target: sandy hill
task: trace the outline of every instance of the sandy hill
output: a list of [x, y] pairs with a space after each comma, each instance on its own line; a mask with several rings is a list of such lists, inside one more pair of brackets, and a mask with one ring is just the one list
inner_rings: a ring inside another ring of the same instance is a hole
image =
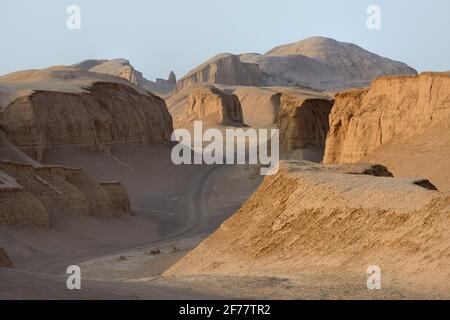
[[370, 161], [384, 164], [397, 175], [405, 177], [416, 176], [425, 177], [433, 182], [441, 191], [450, 191], [450, 79], [449, 73], [423, 73], [417, 76], [380, 78], [374, 81], [370, 88], [361, 90], [353, 90], [341, 93], [336, 96], [336, 102], [330, 116], [330, 131], [327, 138], [326, 148], [324, 158], [324, 163], [347, 163], [361, 161]]
[[332, 39], [321, 37], [313, 37], [298, 42], [277, 47], [264, 54], [246, 53], [238, 55], [228, 54], [220, 54], [203, 63], [191, 71], [178, 82], [177, 88], [181, 89], [196, 83], [205, 83], [252, 86], [285, 86], [310, 88], [322, 91], [334, 91], [352, 87], [362, 87], [368, 85], [374, 78], [387, 75], [409, 75], [417, 73], [414, 69], [403, 63], [379, 56], [364, 49], [354, 44], [340, 42]]
[[56, 146], [73, 145], [80, 145], [93, 150], [107, 150], [112, 143], [168, 143], [172, 129], [172, 121], [164, 100], [132, 84], [128, 81], [114, 76], [65, 67], [53, 67], [48, 69], [23, 71], [0, 77], [0, 128], [9, 142], [24, 151], [33, 159], [41, 160], [44, 151]]
[[246, 296], [276, 296], [275, 279], [283, 280], [286, 297], [304, 296], [307, 284], [320, 289], [321, 296], [330, 294], [333, 286], [339, 297], [354, 297], [361, 292], [368, 293], [366, 286], [366, 270], [369, 265], [378, 265], [381, 269], [383, 291], [380, 296], [413, 297], [418, 293], [428, 297], [448, 297], [450, 286], [450, 253], [448, 245], [450, 238], [449, 226], [450, 194], [436, 191], [429, 182], [421, 180], [394, 178], [384, 167], [360, 164], [352, 165], [332, 165], [324, 166], [291, 161], [280, 163], [280, 169], [276, 175], [266, 177], [263, 183], [248, 201], [212, 235], [167, 271], [164, 275], [170, 279], [203, 281], [208, 278], [213, 283], [220, 281], [222, 290], [236, 293], [241, 283], [246, 283], [253, 279], [274, 284], [272, 291], [257, 291], [256, 284], [253, 292], [243, 291]]
[[119, 58], [120, 59], [104, 60], [99, 60], [89, 59], [73, 65], [70, 67], [78, 68], [87, 71], [109, 74], [115, 76], [125, 79], [138, 86], [145, 89], [158, 94], [165, 94], [173, 90], [176, 85], [176, 77], [172, 70], [167, 80], [158, 78], [154, 81], [146, 79], [141, 72], [135, 69], [128, 60]]

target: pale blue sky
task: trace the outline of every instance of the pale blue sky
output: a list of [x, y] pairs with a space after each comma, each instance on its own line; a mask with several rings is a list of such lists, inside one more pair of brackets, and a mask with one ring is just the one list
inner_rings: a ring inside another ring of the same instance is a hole
[[[441, 71], [450, 69], [450, 0], [415, 1], [411, 0], [254, 0], [62, 0], [0, 0], [0, 32], [1, 50], [0, 75], [22, 69], [39, 68], [60, 64], [70, 64], [89, 58], [126, 58], [148, 78], [167, 77], [170, 70], [174, 70], [178, 77], [213, 55], [223, 52], [239, 53], [248, 52], [264, 52], [277, 45], [296, 41], [311, 36], [327, 36], [340, 41], [353, 42], [375, 53], [405, 62], [420, 71], [429, 70]], [[372, 4], [380, 5], [382, 12], [382, 28], [378, 32], [366, 29], [366, 8]], [[66, 28], [66, 7], [72, 3], [81, 7], [81, 30], [71, 31]]]

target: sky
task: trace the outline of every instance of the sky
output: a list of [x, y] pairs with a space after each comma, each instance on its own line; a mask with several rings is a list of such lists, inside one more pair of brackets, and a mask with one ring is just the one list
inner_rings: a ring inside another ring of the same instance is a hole
[[[308, 0], [103, 0], [0, 0], [0, 74], [26, 69], [42, 68], [54, 65], [68, 65], [87, 59], [126, 58], [150, 80], [159, 77], [166, 78], [172, 69], [179, 77], [207, 59], [221, 52], [239, 53], [250, 52], [263, 53], [278, 45], [298, 41], [311, 36], [323, 36], [346, 42], [351, 42], [380, 55], [405, 62], [420, 71], [450, 71], [450, 1], [446, 0]], [[381, 29], [369, 30], [366, 24], [368, 18], [367, 9], [371, 5], [377, 5], [381, 11]], [[80, 9], [80, 29], [71, 30], [66, 26], [70, 14], [66, 13], [68, 5], [77, 5]]]

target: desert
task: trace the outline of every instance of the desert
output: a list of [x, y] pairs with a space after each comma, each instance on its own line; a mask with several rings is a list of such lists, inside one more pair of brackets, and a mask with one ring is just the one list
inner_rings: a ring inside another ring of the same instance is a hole
[[[268, 31], [259, 30], [265, 48], [254, 53], [236, 30], [236, 46], [218, 52], [215, 38], [227, 40], [224, 30], [214, 29], [214, 37], [191, 34], [188, 30], [198, 22], [206, 33], [213, 25], [209, 18], [194, 20], [179, 29], [174, 19], [152, 29], [172, 35], [175, 29], [183, 36], [157, 41], [136, 30], [138, 19], [125, 28], [127, 37], [118, 37], [106, 47], [121, 47], [99, 57], [94, 42], [73, 59], [46, 59], [56, 63], [34, 68], [17, 68], [0, 76], [0, 299], [179, 300], [245, 299], [310, 300], [373, 300], [450, 300], [450, 71], [413, 69], [414, 50], [398, 51], [391, 59], [375, 52], [380, 38], [367, 50], [363, 44], [318, 35], [271, 43]], [[82, 289], [69, 289], [67, 282], [69, 266], [80, 268]], [[184, 313], [212, 315], [214, 310], [189, 304], [184, 304]], [[201, 41], [208, 49], [199, 50], [194, 64], [188, 54]], [[149, 72], [148, 61], [167, 68], [154, 74]], [[174, 44], [181, 47], [176, 60], [170, 51]], [[154, 55], [163, 46], [168, 45], [166, 55]], [[29, 61], [16, 59], [26, 67]], [[266, 10], [265, 5], [251, 10]]]

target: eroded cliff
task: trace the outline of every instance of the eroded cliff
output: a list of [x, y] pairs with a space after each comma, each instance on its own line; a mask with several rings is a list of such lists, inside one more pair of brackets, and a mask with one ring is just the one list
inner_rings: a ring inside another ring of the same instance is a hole
[[0, 113], [0, 127], [10, 142], [24, 151], [36, 160], [42, 160], [44, 151], [56, 146], [77, 145], [97, 151], [109, 150], [111, 143], [168, 143], [172, 129], [172, 120], [163, 99], [144, 91], [118, 78], [63, 67], [29, 72], [21, 72], [0, 78], [0, 87], [5, 86], [9, 92], [8, 96], [2, 99], [3, 103]]
[[423, 73], [417, 76], [405, 77], [388, 77], [375, 80], [370, 88], [362, 90], [354, 90], [341, 93], [336, 96], [336, 102], [330, 115], [330, 130], [327, 138], [324, 163], [349, 163], [363, 160], [381, 163], [393, 170], [395, 175], [408, 176], [424, 176], [436, 184], [440, 190], [450, 191], [449, 175], [450, 165], [448, 158], [450, 151], [450, 132], [449, 128], [450, 118], [450, 75], [446, 73]]
[[247, 202], [213, 234], [168, 270], [164, 276], [185, 279], [191, 277], [236, 277], [242, 279], [249, 277], [269, 280], [273, 277], [286, 284], [300, 283], [300, 292], [306, 282], [318, 286], [332, 282], [343, 296], [342, 287], [348, 288], [351, 293], [354, 288], [361, 288], [367, 292], [365, 274], [369, 265], [379, 265], [383, 270], [383, 291], [387, 296], [391, 290], [402, 289], [413, 295], [411, 288], [419, 288], [423, 294], [429, 289], [441, 296], [448, 296], [450, 285], [450, 253], [448, 245], [450, 238], [449, 225], [450, 195], [422, 187], [420, 182], [414, 179], [393, 178], [384, 167], [360, 164], [324, 166], [308, 163], [290, 161], [281, 163], [277, 175], [266, 177], [263, 183]]
[[288, 151], [292, 151], [296, 149], [304, 149], [311, 146], [321, 148], [325, 147], [325, 141], [329, 127], [328, 126], [328, 117], [331, 111], [333, 105], [333, 101], [325, 98], [306, 98], [282, 93], [280, 101], [280, 110], [278, 116], [278, 127], [280, 131], [280, 144], [281, 150]]
[[6, 251], [2, 248], [0, 248], [0, 267], [11, 268], [12, 268], [12, 264], [8, 256]]
[[67, 168], [56, 166], [47, 166], [33, 167], [29, 165], [4, 161], [0, 161], [0, 225], [26, 226], [31, 225], [50, 227], [52, 215], [75, 214], [108, 217], [125, 214], [130, 216], [132, 213], [127, 192], [120, 183], [100, 183], [91, 178], [78, 168]]
[[200, 65], [178, 81], [176, 89], [178, 91], [190, 86], [198, 84], [224, 84], [233, 85], [256, 86], [263, 85], [262, 74], [257, 64], [241, 62], [239, 56], [231, 54], [222, 54], [216, 56]]
[[195, 120], [199, 120], [203, 121], [204, 126], [214, 126], [221, 125], [242, 126], [244, 122], [242, 108], [238, 97], [232, 93], [228, 93], [212, 85], [196, 85], [185, 89], [175, 94], [167, 100], [169, 109], [173, 116], [175, 127], [189, 127]]

